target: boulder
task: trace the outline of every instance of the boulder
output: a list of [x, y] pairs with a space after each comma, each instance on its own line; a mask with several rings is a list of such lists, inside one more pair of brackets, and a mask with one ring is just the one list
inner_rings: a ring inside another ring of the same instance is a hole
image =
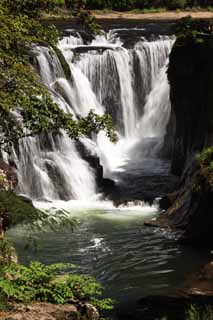
[[12, 305], [12, 309], [11, 311], [0, 316], [0, 320], [99, 320], [100, 318], [99, 314], [96, 308], [92, 305], [87, 303], [82, 305], [76, 304], [57, 305], [49, 303], [33, 303], [31, 304], [16, 304]]

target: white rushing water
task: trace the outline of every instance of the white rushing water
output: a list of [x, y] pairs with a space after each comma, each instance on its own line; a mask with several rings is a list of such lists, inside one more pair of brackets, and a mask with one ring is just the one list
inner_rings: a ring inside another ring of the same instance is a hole
[[[49, 89], [56, 103], [66, 112], [71, 113], [74, 117], [86, 116], [91, 109], [100, 115], [106, 112], [112, 116], [119, 139], [116, 145], [110, 142], [104, 132], [100, 132], [97, 137], [92, 140], [88, 138], [81, 138], [81, 144], [91, 155], [98, 156], [103, 167], [105, 176], [113, 178], [113, 172], [117, 170], [132, 157], [135, 145], [137, 149], [138, 140], [145, 143], [148, 139], [156, 139], [155, 147], [150, 151], [149, 147], [143, 149], [146, 156], [155, 156], [163, 140], [170, 113], [169, 86], [166, 73], [169, 54], [174, 40], [167, 38], [162, 38], [149, 42], [142, 39], [131, 49], [124, 48], [121, 40], [113, 30], [104, 35], [98, 36], [87, 46], [79, 34], [66, 36], [59, 42], [58, 46], [65, 58], [71, 70], [72, 79], [66, 79], [62, 66], [55, 52], [47, 48], [41, 47], [36, 48], [38, 69], [43, 82]], [[17, 167], [19, 181], [18, 192], [25, 194], [36, 200], [72, 200], [89, 201], [99, 199], [94, 169], [90, 167], [89, 163], [83, 159], [75, 144], [62, 130], [57, 136], [51, 134], [23, 139], [20, 143], [18, 149], [14, 148], [12, 157]], [[138, 162], [140, 162], [141, 153]]]

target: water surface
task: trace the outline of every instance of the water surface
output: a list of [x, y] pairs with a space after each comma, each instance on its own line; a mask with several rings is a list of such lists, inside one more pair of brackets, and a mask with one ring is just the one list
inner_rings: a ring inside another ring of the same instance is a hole
[[[78, 224], [73, 231], [63, 228], [57, 232], [49, 231], [42, 233], [37, 232], [40, 246], [37, 252], [32, 247], [24, 249], [27, 241], [26, 232], [23, 228], [16, 228], [9, 233], [10, 238], [14, 240], [21, 263], [28, 263], [32, 260], [38, 260], [44, 263], [69, 262], [78, 265], [78, 272], [94, 275], [105, 287], [105, 295], [116, 299], [119, 303], [119, 308], [125, 307], [128, 301], [129, 309], [139, 298], [152, 294], [166, 293], [180, 286], [190, 273], [197, 270], [208, 258], [208, 252], [199, 253], [192, 248], [179, 245], [174, 235], [163, 229], [144, 227], [144, 220], [153, 218], [159, 213], [156, 206], [151, 207], [141, 203], [136, 206], [125, 207], [118, 209], [107, 203], [88, 209], [86, 203], [84, 208], [79, 209], [77, 202], [70, 212], [77, 219]], [[55, 205], [61, 206], [60, 202]], [[68, 211], [68, 203], [66, 208]]]

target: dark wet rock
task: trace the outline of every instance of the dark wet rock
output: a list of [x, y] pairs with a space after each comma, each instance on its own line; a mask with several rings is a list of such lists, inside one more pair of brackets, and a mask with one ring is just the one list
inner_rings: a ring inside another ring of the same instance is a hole
[[147, 222], [144, 224], [151, 226], [156, 226], [175, 229], [179, 231], [181, 235], [180, 240], [185, 243], [193, 243], [200, 246], [205, 245], [211, 246], [213, 243], [212, 227], [213, 229], [212, 207], [213, 192], [211, 186], [206, 182], [204, 186], [201, 190], [197, 189], [197, 182], [199, 178], [201, 168], [194, 161], [186, 171], [181, 180], [179, 187], [177, 191], [167, 196], [160, 201], [167, 211], [163, 213], [154, 221]]
[[127, 318], [124, 317], [122, 320], [128, 319], [129, 320], [137, 320], [141, 319], [146, 320], [162, 319], [173, 320], [181, 320], [185, 319], [186, 313], [192, 304], [200, 307], [198, 308], [205, 308], [207, 304], [212, 305], [213, 303], [213, 296], [203, 296], [202, 294], [188, 295], [184, 293], [178, 293], [169, 295], [161, 296], [162, 295], [151, 296], [141, 299], [138, 304], [138, 308], [135, 310], [135, 314], [131, 316], [131, 315]]
[[73, 52], [78, 54], [90, 52], [88, 51], [97, 51], [98, 53], [102, 53], [107, 50], [114, 50], [114, 49], [110, 47], [99, 46], [95, 46], [89, 45], [91, 46], [79, 46], [75, 48], [72, 49]]
[[176, 199], [178, 195], [178, 193], [179, 192], [175, 191], [172, 193], [168, 194], [160, 199], [159, 201], [159, 205], [160, 209], [165, 210], [166, 210], [173, 204]]
[[94, 171], [96, 179], [96, 182], [98, 189], [97, 191], [102, 193], [102, 192], [107, 196], [112, 193], [113, 193], [115, 187], [115, 183], [112, 179], [104, 178], [103, 173], [103, 168], [101, 164], [100, 165], [100, 160], [97, 155], [93, 154], [91, 154], [90, 150], [86, 149], [86, 147], [80, 141], [76, 141], [76, 146], [78, 151], [81, 155], [84, 160], [88, 162], [91, 167]]
[[103, 179], [102, 183], [103, 182], [102, 186], [106, 194], [107, 192], [109, 195], [116, 186], [115, 182], [112, 180], [107, 178], [103, 178]]
[[[50, 177], [55, 189], [58, 193], [61, 200], [65, 200], [66, 201], [70, 200], [71, 196], [71, 190], [67, 190], [66, 185], [66, 179], [64, 175], [61, 172], [57, 165], [53, 162], [51, 162], [47, 160], [46, 162], [45, 160], [45, 165], [48, 172], [48, 176]], [[40, 201], [46, 200], [44, 199], [40, 199]]]
[[176, 189], [178, 184], [179, 179], [175, 176], [170, 173], [170, 162], [155, 158], [147, 158], [142, 160], [138, 167], [138, 163], [133, 156], [129, 162], [122, 167], [123, 171], [115, 173], [118, 183], [118, 193], [112, 194], [112, 199], [118, 204], [125, 203], [131, 201], [144, 201], [152, 204], [156, 198], [159, 198], [164, 196]]
[[160, 319], [177, 320], [181, 320], [185, 319], [186, 311], [191, 307], [189, 306], [194, 305], [200, 310], [205, 310], [208, 305], [212, 308], [213, 302], [213, 262], [210, 262], [197, 272], [187, 277], [185, 284], [184, 282], [181, 287], [167, 294], [157, 295], [151, 295], [140, 299], [134, 309], [135, 310], [125, 310], [123, 314], [121, 311], [118, 315], [118, 319], [127, 320], [149, 320]]
[[185, 314], [187, 309], [192, 305], [196, 305], [200, 310], [205, 309], [207, 305], [213, 306], [213, 262], [210, 262], [203, 267], [197, 272], [190, 275], [184, 284], [172, 294], [168, 295], [156, 296], [151, 296], [147, 298], [141, 299], [140, 306], [146, 306], [150, 311], [154, 309], [156, 313], [161, 316], [166, 315], [168, 319], [180, 320], [185, 318]]
[[171, 93], [170, 93], [172, 109], [172, 122], [175, 129], [173, 136], [173, 142], [172, 169], [173, 173], [179, 175], [183, 173], [186, 163], [192, 158], [194, 154], [204, 148], [213, 144], [213, 111], [212, 107], [213, 99], [212, 87], [213, 79], [213, 62], [212, 58], [213, 52], [213, 40], [209, 39], [202, 43], [192, 42], [181, 45], [177, 42], [172, 51], [170, 56], [170, 60], [168, 72], [168, 76], [171, 87]]
[[103, 173], [103, 168], [100, 163], [100, 161], [97, 155], [94, 154], [94, 155], [89, 151], [81, 141], [76, 141], [76, 146], [77, 150], [81, 155], [84, 160], [89, 163], [89, 164], [94, 171], [95, 172], [96, 180], [97, 185], [99, 189], [100, 189], [102, 185]]
[[23, 202], [33, 205], [33, 202], [31, 198], [25, 195], [18, 195], [18, 196]]
[[173, 228], [180, 231], [182, 241], [193, 243], [200, 246], [205, 245], [211, 246], [213, 242], [212, 227], [213, 229], [212, 203], [213, 195], [211, 184], [207, 180], [202, 182], [202, 188], [200, 188], [198, 183], [202, 175], [202, 169], [194, 159], [196, 153], [201, 152], [205, 148], [213, 145], [213, 111], [212, 107], [213, 101], [212, 85], [213, 81], [213, 63], [212, 59], [213, 51], [213, 40], [209, 39], [201, 43], [194, 42], [186, 43], [181, 45], [177, 42], [171, 53], [168, 75], [171, 86], [171, 99], [173, 118], [175, 129], [172, 162], [172, 172], [181, 176], [180, 182], [177, 188], [171, 194], [164, 196], [159, 205], [167, 211], [161, 214], [157, 220], [146, 223], [148, 225]]

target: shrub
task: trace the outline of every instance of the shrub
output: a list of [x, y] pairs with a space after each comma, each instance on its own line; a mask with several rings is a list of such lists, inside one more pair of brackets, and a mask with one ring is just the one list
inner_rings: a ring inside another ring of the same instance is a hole
[[187, 4], [187, 0], [171, 0], [173, 1], [169, 0], [167, 6], [168, 8], [174, 10], [172, 9], [177, 9], [177, 8], [181, 9], [185, 8], [185, 7]]
[[209, 308], [208, 307], [203, 310], [199, 310], [196, 306], [192, 305], [191, 305], [189, 309], [186, 312], [186, 316], [185, 320], [213, 320], [213, 314], [211, 309]]
[[73, 267], [73, 265], [67, 264], [62, 264], [44, 265], [39, 262], [31, 262], [28, 267], [20, 264], [12, 264], [3, 268], [0, 275], [0, 296], [5, 297], [5, 299], [11, 301], [27, 303], [39, 301], [40, 302], [48, 302], [58, 304], [64, 304], [72, 299], [72, 300], [91, 303], [100, 309], [112, 309], [112, 305], [113, 303], [111, 299], [99, 299], [103, 292], [103, 288], [93, 277], [85, 275], [68, 274], [67, 276], [59, 277], [59, 274]]
[[199, 192], [212, 191], [213, 189], [213, 147], [209, 147], [196, 156], [196, 161], [198, 165], [198, 171], [194, 179], [193, 188], [194, 192]]

